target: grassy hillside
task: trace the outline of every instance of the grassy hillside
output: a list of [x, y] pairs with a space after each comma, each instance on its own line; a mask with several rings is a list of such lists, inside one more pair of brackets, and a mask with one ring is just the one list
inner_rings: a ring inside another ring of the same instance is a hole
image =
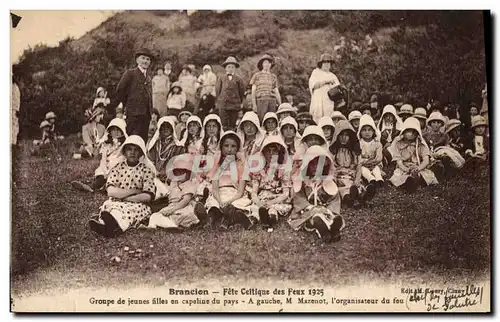
[[79, 39], [66, 39], [56, 48], [37, 47], [26, 52], [14, 70], [20, 74], [22, 94], [21, 135], [30, 136], [37, 132], [41, 116], [52, 109], [60, 116], [60, 126], [64, 133], [72, 133], [80, 129], [83, 110], [92, 103], [94, 93], [97, 86], [105, 86], [111, 94], [124, 70], [134, 65], [133, 54], [136, 48], [149, 47], [156, 55], [155, 63], [162, 65], [167, 60], [172, 61], [176, 74], [184, 63], [194, 63], [199, 70], [204, 63], [212, 64], [216, 72], [223, 72], [221, 64], [228, 55], [235, 55], [241, 63], [240, 73], [247, 82], [255, 71], [258, 57], [266, 52], [274, 54], [277, 61], [274, 71], [279, 77], [281, 94], [293, 93], [300, 101], [309, 102], [307, 84], [309, 76], [322, 52], [331, 52], [341, 36], [359, 41], [369, 32], [379, 48], [375, 53], [347, 54], [334, 64], [334, 71], [350, 90], [355, 100], [367, 100], [372, 93], [379, 92], [387, 104], [399, 95], [415, 105], [425, 104], [430, 97], [446, 102], [453, 102], [466, 106], [470, 100], [477, 100], [486, 79], [482, 12], [409, 12], [387, 11], [380, 12], [360, 11], [226, 11], [222, 13], [200, 11], [188, 16], [186, 12], [170, 11], [126, 11], [115, 15]]

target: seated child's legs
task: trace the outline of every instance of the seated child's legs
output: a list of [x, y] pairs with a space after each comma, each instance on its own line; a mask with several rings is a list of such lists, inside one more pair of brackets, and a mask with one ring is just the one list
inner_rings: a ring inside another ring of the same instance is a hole
[[362, 167], [361, 169], [362, 173], [362, 177], [368, 182], [375, 181], [376, 179], [375, 177], [369, 169], [365, 167]]
[[373, 170], [372, 169], [372, 173], [375, 178], [375, 180], [380, 182], [381, 181], [383, 182], [384, 180], [382, 176], [382, 172], [379, 166], [375, 166]]

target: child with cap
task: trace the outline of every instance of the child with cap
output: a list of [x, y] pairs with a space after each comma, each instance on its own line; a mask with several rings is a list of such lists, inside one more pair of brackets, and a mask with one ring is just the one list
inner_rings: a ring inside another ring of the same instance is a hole
[[49, 132], [50, 131], [52, 135], [55, 140], [60, 140], [64, 139], [64, 136], [60, 135], [57, 135], [56, 126], [56, 115], [53, 111], [49, 112], [45, 115], [45, 120], [49, 122], [50, 126]]
[[383, 110], [381, 117], [378, 123], [377, 127], [381, 134], [381, 142], [383, 146], [384, 165], [389, 165], [392, 161], [392, 156], [390, 150], [391, 145], [395, 138], [400, 134], [400, 130], [403, 123], [397, 114], [395, 106], [390, 105], [386, 105]]
[[348, 120], [351, 124], [357, 133], [360, 125], [360, 120], [362, 116], [362, 113], [356, 110], [353, 111], [348, 114]]
[[339, 121], [343, 120], [347, 121], [347, 118], [339, 111], [335, 111], [331, 114], [331, 118], [335, 126]]
[[188, 118], [192, 116], [192, 114], [189, 110], [185, 109], [180, 111], [177, 117], [176, 122], [175, 129], [175, 133], [177, 138], [182, 138], [184, 134], [184, 132], [186, 128], [186, 123], [188, 119]]
[[422, 135], [419, 122], [414, 117], [410, 117], [403, 124], [400, 135], [393, 140], [391, 147], [392, 155], [393, 159], [396, 163], [396, 168], [390, 180], [394, 186], [403, 188], [410, 193], [416, 191], [417, 187], [421, 185], [426, 185], [439, 184], [434, 172], [429, 169], [430, 163], [430, 150]]
[[413, 116], [414, 117], [419, 121], [421, 130], [423, 133], [426, 129], [427, 123], [427, 113], [426, 109], [422, 107], [419, 107], [415, 109]]
[[115, 237], [129, 229], [138, 227], [142, 220], [150, 216], [151, 212], [150, 203], [154, 198], [155, 194], [155, 168], [147, 158], [146, 153], [146, 147], [142, 137], [135, 135], [131, 135], [126, 139], [121, 148], [122, 159], [111, 170], [107, 179], [106, 188], [109, 199], [104, 202], [100, 209], [99, 215], [89, 221], [90, 228], [95, 232], [106, 237]]
[[449, 138], [448, 143], [449, 146], [460, 153], [464, 157], [466, 149], [467, 148], [465, 139], [462, 135], [462, 124], [460, 120], [456, 119], [450, 119], [446, 125], [445, 134], [447, 134]]
[[178, 143], [185, 148], [187, 153], [194, 155], [200, 153], [202, 145], [204, 134], [202, 122], [200, 118], [196, 115], [192, 115], [187, 119], [186, 124], [186, 129], [183, 134], [182, 138]]
[[292, 116], [288, 116], [281, 121], [280, 126], [280, 132], [289, 156], [295, 155], [297, 149], [299, 148], [301, 140], [301, 136], [298, 132], [298, 125], [296, 120]]
[[80, 147], [78, 152], [73, 154], [73, 159], [79, 159], [82, 157], [87, 157], [91, 158], [99, 154], [99, 141], [105, 132], [105, 127], [100, 123], [103, 118], [105, 110], [101, 108], [96, 108], [94, 112], [89, 117], [86, 124], [82, 126], [82, 138], [83, 142]]
[[427, 122], [427, 130], [423, 132], [423, 136], [429, 147], [432, 153], [436, 147], [443, 146], [447, 145], [448, 136], [444, 132], [443, 128], [446, 122], [443, 116], [440, 112], [434, 112], [430, 114], [430, 115], [426, 122]]
[[409, 117], [413, 116], [413, 106], [409, 104], [403, 104], [400, 109], [398, 114], [401, 119], [403, 122]]
[[278, 108], [276, 114], [278, 118], [279, 123], [285, 118], [289, 116], [295, 118], [296, 114], [295, 110], [291, 104], [289, 103], [282, 103]]
[[340, 214], [341, 204], [341, 200], [339, 191], [335, 183], [332, 179], [333, 173], [333, 160], [329, 152], [320, 146], [311, 146], [306, 152], [307, 157], [301, 165], [299, 175], [295, 176], [293, 182], [293, 196], [292, 203], [293, 207], [288, 222], [293, 230], [297, 231], [302, 229], [306, 231], [316, 233], [323, 241], [327, 242], [338, 241], [341, 237], [340, 233], [345, 225], [344, 220]]
[[242, 110], [242, 105], [244, 98], [245, 86], [243, 81], [236, 73], [236, 69], [240, 66], [235, 57], [229, 56], [222, 65], [225, 69], [226, 73], [218, 77], [215, 88], [216, 92], [216, 106], [224, 128], [224, 130], [232, 130], [236, 127], [236, 123], [238, 116], [238, 111]]
[[122, 143], [123, 144], [127, 137], [126, 122], [122, 119], [116, 118], [111, 120], [106, 129], [102, 137], [98, 139], [99, 153], [101, 157], [99, 165], [95, 171], [94, 174], [93, 182], [89, 185], [83, 182], [77, 181], [71, 181], [72, 187], [78, 190], [92, 193], [104, 190], [107, 178], [111, 170], [120, 160]]
[[370, 104], [367, 103], [363, 103], [359, 109], [362, 115], [372, 115], [372, 110]]
[[482, 160], [488, 160], [489, 154], [489, 137], [486, 133], [487, 125], [486, 121], [481, 115], [477, 115], [472, 118], [471, 131], [473, 132], [471, 148], [466, 150], [466, 156]]
[[209, 65], [205, 65], [203, 68], [203, 73], [197, 78], [196, 88], [199, 92], [200, 101], [198, 107], [194, 112], [194, 114], [198, 115], [203, 122], [204, 117], [210, 113], [212, 113], [215, 108], [215, 85], [217, 80], [217, 76], [212, 72], [212, 67]]
[[274, 58], [268, 54], [264, 54], [259, 60], [257, 64], [259, 71], [253, 75], [249, 83], [252, 87], [252, 99], [253, 109], [258, 115], [260, 121], [262, 121], [267, 112], [276, 112], [277, 106], [281, 104], [281, 97], [279, 92], [277, 76], [270, 71], [274, 64]]
[[40, 123], [40, 128], [42, 132], [40, 140], [33, 140], [33, 145], [35, 146], [39, 146], [53, 142], [56, 139], [53, 137], [53, 133], [49, 130], [51, 129], [51, 124], [46, 120], [45, 120]]
[[150, 216], [147, 228], [151, 228], [182, 229], [191, 227], [198, 224], [203, 225], [207, 219], [207, 215], [203, 206], [196, 207], [195, 195], [197, 190], [198, 180], [192, 174], [194, 163], [194, 156], [191, 154], [182, 154], [174, 157], [171, 170], [169, 168], [170, 186], [168, 190], [168, 204]]
[[324, 136], [327, 142], [327, 146], [329, 147], [333, 142], [333, 138], [335, 131], [335, 125], [331, 117], [325, 116], [321, 118], [320, 117], [318, 124], [318, 125], [323, 131]]
[[298, 124], [298, 131], [300, 135], [302, 135], [307, 126], [313, 125], [317, 125], [316, 124], [313, 119], [312, 115], [308, 112], [301, 112], [303, 113], [298, 113], [296, 120]]
[[186, 102], [187, 98], [186, 94], [183, 90], [179, 81], [172, 83], [169, 93], [167, 97], [167, 116], [178, 116], [180, 112], [186, 107]]

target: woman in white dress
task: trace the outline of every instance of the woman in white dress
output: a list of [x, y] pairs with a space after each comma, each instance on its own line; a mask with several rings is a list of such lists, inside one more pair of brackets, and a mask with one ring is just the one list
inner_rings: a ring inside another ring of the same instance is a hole
[[169, 90], [169, 81], [168, 76], [164, 74], [164, 70], [161, 67], [157, 69], [157, 75], [154, 76], [152, 80], [152, 88], [153, 96], [152, 94], [153, 104], [153, 108], [157, 109], [160, 114], [160, 118], [167, 115], [167, 97]]
[[312, 115], [315, 122], [318, 123], [319, 119], [325, 116], [330, 116], [334, 110], [334, 102], [329, 98], [328, 93], [330, 89], [340, 85], [340, 83], [336, 75], [330, 71], [333, 60], [333, 56], [329, 54], [322, 54], [317, 64], [317, 68], [313, 70], [309, 80], [309, 87], [311, 94], [310, 112]]

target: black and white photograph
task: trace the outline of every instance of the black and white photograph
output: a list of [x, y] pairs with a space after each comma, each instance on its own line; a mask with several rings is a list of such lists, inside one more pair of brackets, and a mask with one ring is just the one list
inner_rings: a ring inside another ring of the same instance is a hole
[[11, 127], [10, 312], [38, 312], [366, 312], [491, 313], [492, 234], [491, 201], [492, 120], [488, 108], [492, 89], [492, 12], [488, 10], [10, 10]]

